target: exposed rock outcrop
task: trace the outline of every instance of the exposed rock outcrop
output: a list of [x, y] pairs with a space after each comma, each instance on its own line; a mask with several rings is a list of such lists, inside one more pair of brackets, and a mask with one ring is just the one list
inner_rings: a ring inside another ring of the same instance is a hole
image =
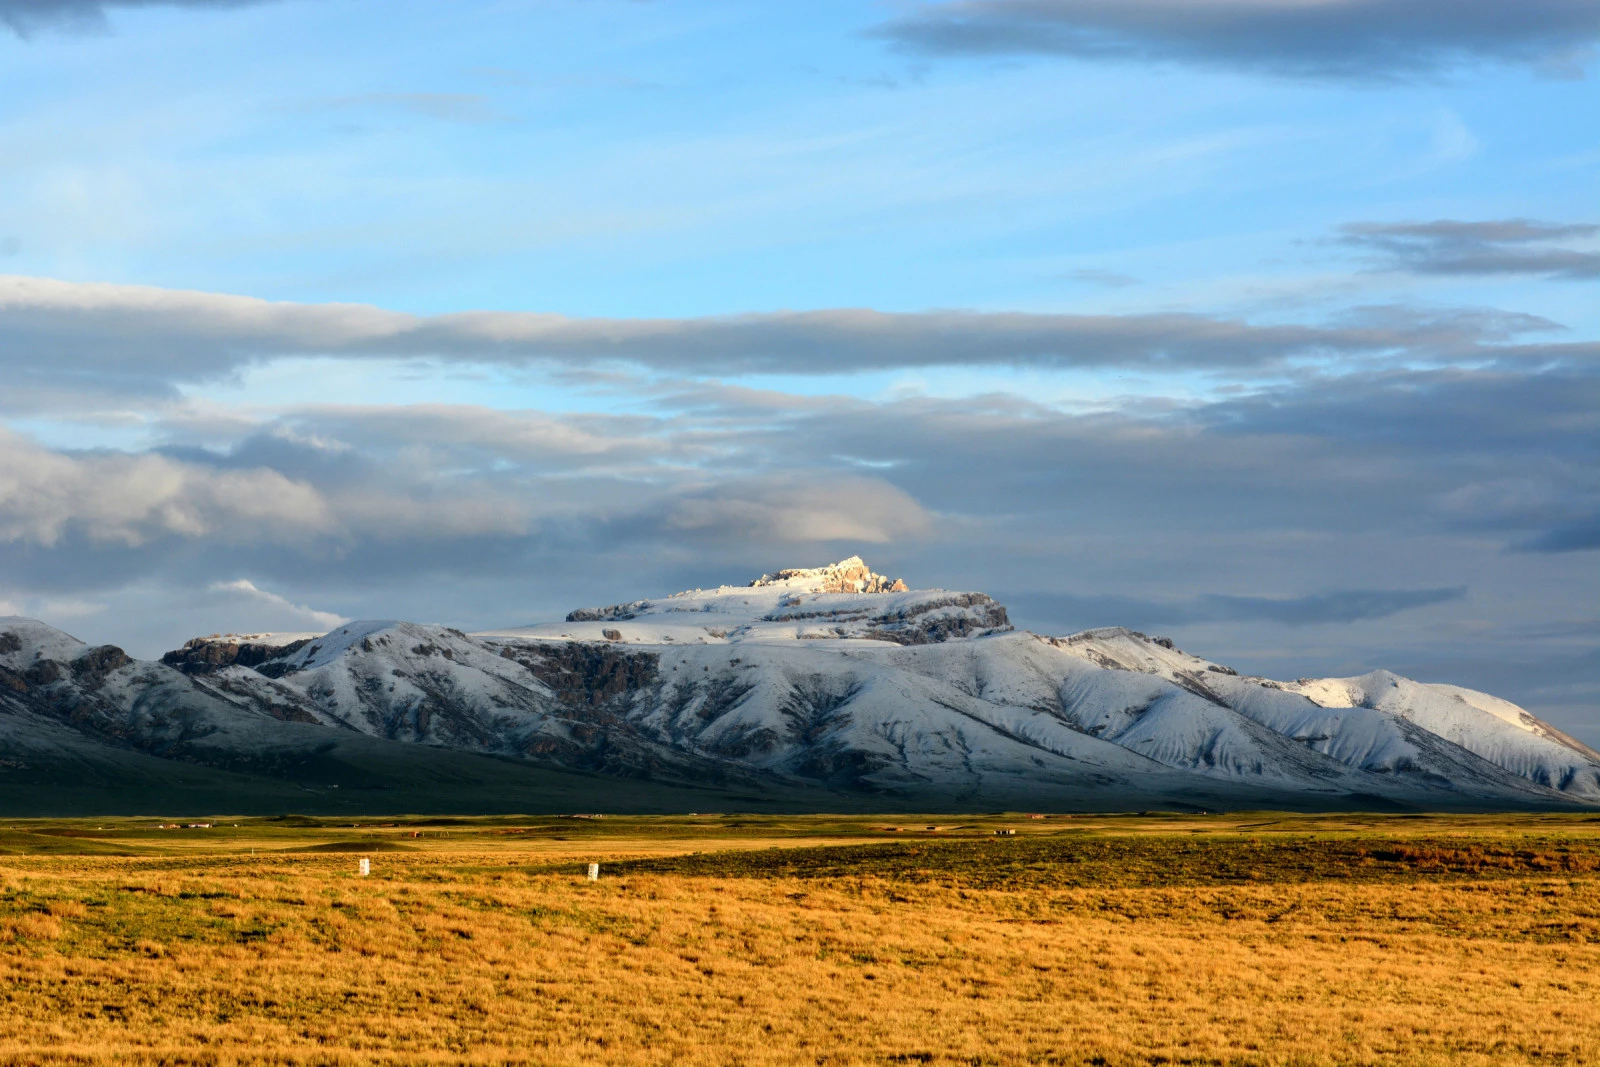
[[874, 593], [905, 592], [909, 589], [903, 580], [874, 573], [859, 556], [853, 556], [836, 563], [816, 568], [786, 568], [771, 574], [765, 574], [749, 583], [752, 588], [779, 586], [803, 588], [816, 593]]
[[659, 656], [652, 653], [641, 653], [581, 643], [551, 643], [531, 648], [502, 647], [500, 657], [518, 662], [552, 690], [564, 705], [598, 707], [645, 688], [656, 681], [659, 671]]
[[[953, 593], [931, 597], [881, 611], [864, 611], [858, 602], [847, 606], [816, 609], [786, 607], [761, 617], [766, 622], [823, 621], [840, 624], [839, 636], [860, 636], [907, 645], [936, 643], [952, 639], [1007, 632], [1012, 629], [1005, 607], [982, 593]], [[847, 628], [845, 624], [865, 624]]]
[[[251, 639], [256, 636], [215, 635], [190, 640], [182, 648], [164, 653], [161, 663], [192, 675], [210, 674], [234, 665], [259, 669], [270, 661], [281, 658], [309, 644], [312, 638], [299, 638], [286, 642], [273, 640], [271, 635], [259, 635], [262, 639]], [[270, 670], [261, 672], [271, 676]]]
[[649, 610], [652, 605], [648, 599], [598, 608], [577, 609], [569, 612], [565, 618], [567, 622], [621, 621], [633, 619], [641, 612]]
[[[811, 594], [901, 593], [910, 591], [903, 580], [874, 573], [858, 555], [818, 568], [786, 568], [753, 580], [743, 587], [721, 587], [725, 590], [732, 588], [778, 588]], [[645, 599], [595, 608], [580, 608], [567, 613], [566, 622], [628, 621], [651, 612], [687, 610], [674, 606], [674, 602], [697, 597], [707, 591], [696, 588], [656, 600]]]

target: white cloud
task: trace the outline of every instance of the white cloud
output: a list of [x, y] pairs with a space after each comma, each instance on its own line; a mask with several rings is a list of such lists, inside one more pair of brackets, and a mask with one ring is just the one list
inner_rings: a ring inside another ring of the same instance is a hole
[[737, 482], [679, 497], [670, 504], [664, 523], [670, 528], [720, 539], [776, 543], [856, 542], [878, 544], [926, 538], [933, 529], [932, 518], [911, 495], [883, 480], [853, 477], [827, 478], [801, 475]]
[[223, 544], [300, 544], [329, 539], [339, 542], [527, 533], [534, 514], [531, 500], [515, 486], [458, 484], [427, 470], [389, 478], [382, 484], [349, 483], [320, 486], [264, 464], [243, 467], [178, 460], [159, 453], [98, 452], [73, 454], [46, 449], [0, 427], [0, 540], [52, 546], [77, 532], [93, 543], [138, 547], [164, 538]]
[[77, 456], [45, 450], [4, 429], [0, 429], [0, 540], [55, 544], [72, 528], [80, 529], [91, 541], [137, 546], [155, 537], [168, 536], [260, 540], [330, 532], [335, 519], [316, 489], [271, 470], [215, 470], [174, 461], [161, 455], [91, 454]]
[[323, 630], [329, 630], [352, 621], [347, 617], [294, 603], [280, 595], [261, 589], [248, 579], [214, 582], [209, 587], [212, 592], [239, 594], [258, 601], [265, 605], [279, 610], [290, 615], [303, 617], [306, 621]]

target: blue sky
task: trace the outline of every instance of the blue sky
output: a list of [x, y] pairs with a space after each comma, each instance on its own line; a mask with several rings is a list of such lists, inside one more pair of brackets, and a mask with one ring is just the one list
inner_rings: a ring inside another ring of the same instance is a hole
[[1010, 0], [784, 5], [687, 2], [397, 3], [291, 0], [239, 4], [0, 0], [0, 359], [13, 385], [0, 404], [0, 605], [148, 655], [202, 631], [308, 627], [322, 617], [405, 617], [482, 627], [859, 553], [918, 584], [985, 588], [1042, 631], [1121, 623], [1168, 632], [1197, 654], [1282, 676], [1390, 668], [1495, 690], [1600, 743], [1600, 386], [1600, 98], [1594, 61], [1600, 6], [1590, 0], [1186, 0]]

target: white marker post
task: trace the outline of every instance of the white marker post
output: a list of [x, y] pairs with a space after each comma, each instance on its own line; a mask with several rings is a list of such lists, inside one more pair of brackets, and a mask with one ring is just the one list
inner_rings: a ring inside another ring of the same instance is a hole
[[598, 863], [590, 863], [588, 866], [587, 877], [590, 882], [598, 881], [600, 867]]
[[358, 863], [358, 871], [359, 875], [364, 877], [370, 875], [370, 860], [366, 858], [361, 858]]

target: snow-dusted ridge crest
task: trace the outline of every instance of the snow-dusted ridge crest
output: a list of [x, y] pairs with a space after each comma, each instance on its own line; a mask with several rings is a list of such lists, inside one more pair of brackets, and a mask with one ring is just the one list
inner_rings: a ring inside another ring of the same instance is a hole
[[1005, 609], [983, 593], [909, 589], [903, 580], [873, 573], [858, 555], [824, 567], [783, 569], [743, 585], [689, 590], [664, 597], [571, 611], [563, 624], [541, 625], [491, 632], [487, 636], [657, 644], [852, 639], [918, 644], [1011, 631]]
[[750, 582], [572, 612], [563, 621], [469, 634], [442, 626], [383, 620], [354, 622], [322, 635], [229, 635], [195, 639], [155, 664], [133, 661], [114, 648], [91, 649], [39, 623], [0, 619], [0, 712], [16, 707], [75, 723], [88, 703], [115, 725], [97, 735], [139, 744], [140, 733], [171, 728], [165, 707], [202, 708], [212, 734], [248, 737], [233, 723], [272, 720], [398, 742], [483, 753], [633, 780], [740, 781], [775, 791], [814, 790], [905, 806], [1112, 809], [1133, 807], [1484, 808], [1600, 806], [1600, 755], [1513, 704], [1456, 686], [1419, 683], [1381, 670], [1355, 678], [1283, 681], [1247, 676], [1176, 649], [1170, 641], [1114, 626], [1056, 638], [1014, 630], [1002, 606], [983, 593], [909, 588], [853, 557], [825, 567], [783, 569]]

